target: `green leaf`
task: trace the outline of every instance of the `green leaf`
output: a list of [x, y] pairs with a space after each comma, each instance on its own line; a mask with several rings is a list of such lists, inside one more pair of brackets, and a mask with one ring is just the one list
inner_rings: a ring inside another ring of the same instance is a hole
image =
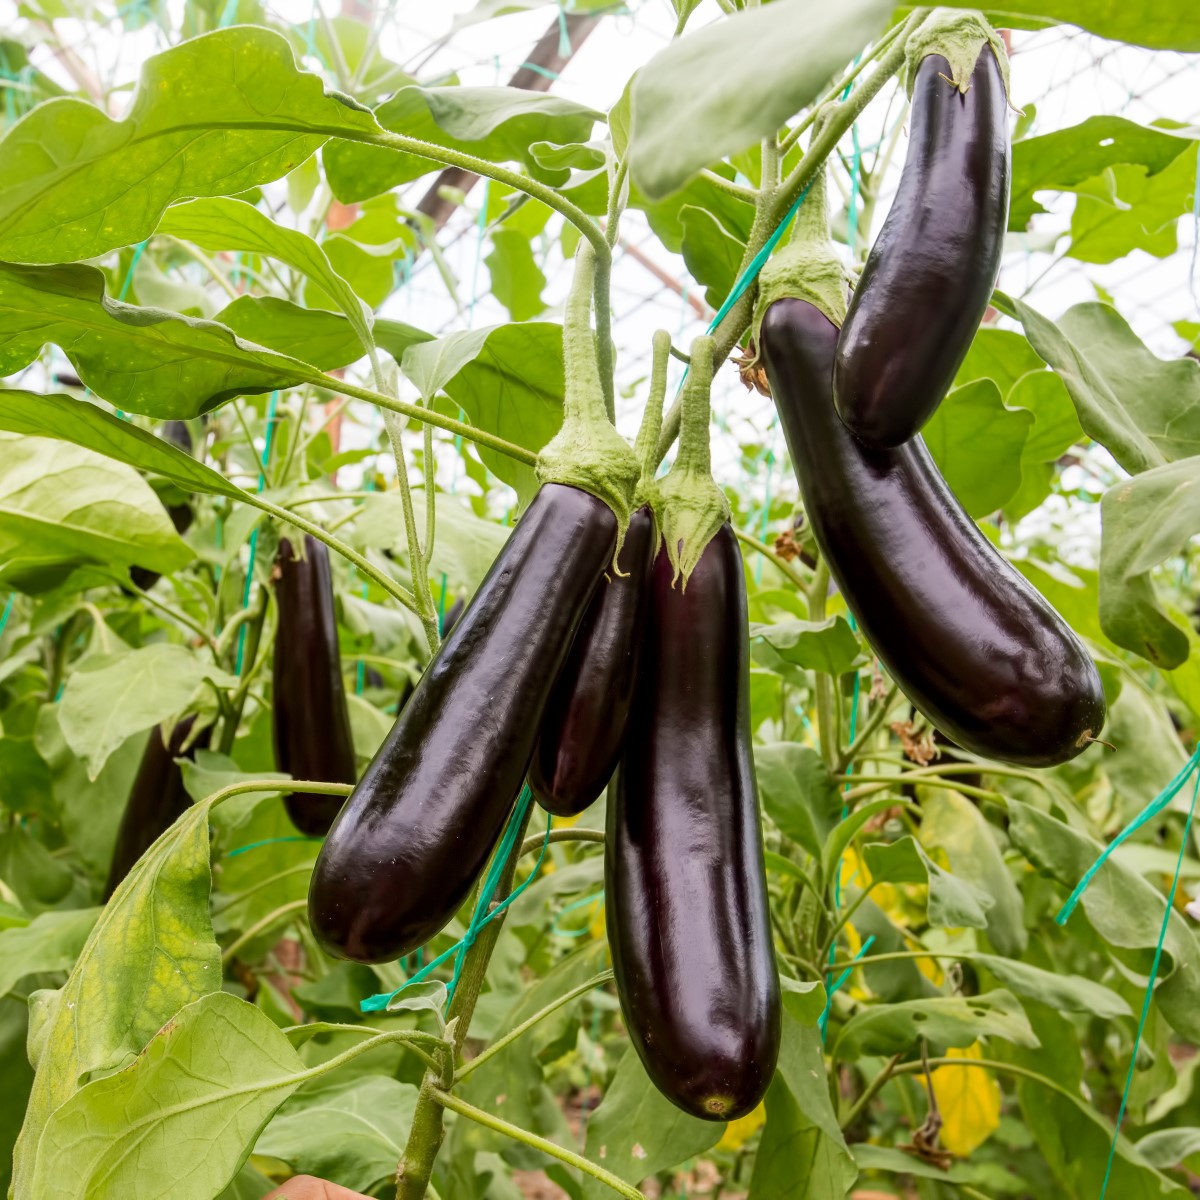
[[335, 302], [348, 319], [363, 347], [371, 347], [371, 314], [349, 283], [337, 273], [324, 250], [312, 239], [301, 232], [278, 225], [255, 207], [240, 200], [218, 198], [195, 200], [167, 209], [157, 231], [189, 241], [207, 251], [239, 251], [266, 255], [287, 264], [321, 287]]
[[1182, 1165], [1185, 1160], [1200, 1151], [1200, 1129], [1189, 1127], [1161, 1130], [1144, 1136], [1136, 1144], [1137, 1153], [1155, 1168], [1168, 1169]]
[[146, 60], [128, 116], [113, 122], [99, 108], [75, 98], [57, 99], [38, 107], [0, 138], [0, 258], [50, 264], [92, 257], [149, 237], [169, 203], [182, 198], [232, 194], [283, 176], [311, 155], [330, 135], [366, 135], [377, 128], [373, 116], [346, 97], [327, 94], [318, 76], [298, 70], [288, 41], [269, 29], [245, 26], [226, 29], [188, 40]]
[[[437, 340], [410, 346], [403, 355], [402, 370], [428, 401], [443, 389], [468, 415], [472, 424], [532, 451], [539, 451], [557, 432], [562, 420], [563, 378], [561, 325], [532, 322], [456, 332]], [[485, 447], [478, 448], [483, 462], [504, 482], [515, 488], [523, 502], [531, 498], [538, 487], [533, 469]]]
[[167, 643], [156, 643], [112, 654], [93, 654], [77, 663], [62, 695], [60, 724], [69, 747], [87, 763], [90, 780], [96, 777], [111, 753], [132, 735], [181, 714], [206, 679], [221, 687], [235, 687], [238, 681], [185, 647]]
[[284, 1035], [256, 1007], [218, 990], [185, 1006], [154, 1037], [132, 1065], [114, 1075], [89, 1083], [53, 1114], [42, 1133], [32, 1193], [47, 1200], [80, 1200], [106, 1192], [137, 1200], [170, 1194], [174, 1200], [209, 1200], [231, 1181], [260, 1128], [305, 1078], [303, 1063]]
[[100, 910], [95, 907], [59, 912], [46, 912], [36, 917], [28, 925], [0, 930], [0, 997], [6, 996], [23, 977], [39, 973], [70, 970], [98, 918]]
[[[93, 563], [111, 573], [137, 564], [166, 574], [190, 562], [193, 551], [180, 539], [155, 493], [136, 472], [93, 452], [47, 438], [0, 432], [0, 579], [5, 587], [38, 592], [62, 583], [76, 566]], [[10, 393], [0, 391], [0, 405], [7, 406]]]
[[683, 231], [681, 252], [689, 273], [696, 282], [707, 287], [706, 300], [712, 308], [719, 308], [733, 287], [746, 248], [744, 243], [727, 231], [716, 216], [704, 209], [688, 204], [680, 208], [679, 219]]
[[104, 275], [93, 267], [78, 265], [43, 267], [0, 264], [0, 374], [16, 373], [34, 361], [48, 342], [60, 346], [86, 385], [104, 399], [125, 410], [159, 418], [192, 418], [239, 394], [256, 394], [302, 382], [314, 373], [301, 362], [242, 341], [229, 330], [213, 322], [126, 304], [106, 296]]
[[791, 741], [755, 746], [754, 756], [756, 775], [764, 809], [783, 834], [796, 842], [820, 862], [823, 841], [832, 826], [838, 803], [837, 789], [819, 753], [811, 748]]
[[1092, 980], [1075, 974], [1064, 974], [1039, 968], [1029, 963], [987, 954], [976, 953], [969, 956], [968, 961], [987, 970], [1015, 994], [1045, 1004], [1059, 1012], [1079, 1012], [1110, 1020], [1133, 1016], [1130, 1007], [1122, 997], [1107, 987]]
[[891, 843], [869, 843], [862, 847], [863, 859], [874, 883], [928, 884], [928, 920], [930, 925], [941, 928], [987, 928], [986, 910], [993, 906], [991, 897], [941, 868], [929, 858], [918, 842], [909, 835]]
[[[131, 870], [100, 914], [63, 988], [45, 994], [37, 1012], [39, 1032], [31, 1047], [53, 1047], [53, 1053], [41, 1054], [26, 1115], [14, 1156], [14, 1194], [46, 1196], [34, 1186], [35, 1171], [47, 1171], [39, 1144], [48, 1121], [93, 1076], [124, 1067], [181, 1007], [221, 987], [221, 962], [209, 915], [209, 854], [208, 805], [196, 805], [160, 837]], [[60, 1175], [67, 1186], [74, 1173]], [[120, 1110], [109, 1110], [120, 1120]]]
[[892, 6], [882, 0], [850, 0], [834, 7], [805, 0], [779, 0], [774, 4], [739, 13], [671, 43], [638, 72], [633, 88], [629, 156], [634, 183], [648, 196], [658, 200], [683, 186], [698, 170], [777, 131], [798, 110], [815, 99], [828, 82], [884, 25]]
[[[1200, 51], [1200, 18], [1191, 8], [1179, 6], [1174, 0], [1148, 0], [1135, 8], [1123, 4], [1118, 0], [1002, 0], [1001, 7], [991, 10], [1001, 25], [1003, 16], [1024, 17], [1079, 26], [1101, 37], [1157, 49]], [[970, 8], [964, 0], [955, 0], [947, 7]]]
[[[1108, 944], [1115, 959], [1143, 977], [1148, 977], [1154, 948], [1158, 943], [1165, 901], [1161, 893], [1148, 881], [1111, 858], [1092, 880], [1081, 901], [1082, 914]], [[1073, 889], [1103, 849], [1098, 843], [1052, 817], [1018, 801], [1009, 800], [1010, 838], [1032, 865], [1067, 889]], [[1189, 1040], [1200, 1038], [1200, 952], [1193, 934], [1181, 915], [1172, 911], [1168, 924], [1159, 979], [1154, 995], [1156, 1007], [1176, 1031]], [[1078, 911], [1072, 920], [1082, 919]]]
[[170, 480], [184, 490], [243, 499], [246, 493], [215, 470], [168, 442], [93, 405], [58, 394], [46, 395], [15, 390], [0, 392], [0, 430], [60, 439], [86, 448], [104, 456]]
[[1099, 614], [1105, 633], [1116, 643], [1168, 671], [1180, 667], [1189, 655], [1189, 636], [1165, 614], [1155, 592], [1151, 574], [1154, 567], [1186, 547], [1193, 536], [1200, 531], [1200, 458], [1190, 457], [1149, 470], [1108, 489], [1101, 502], [1102, 536], [1099, 587]]
[[31, 914], [54, 908], [76, 908], [86, 902], [80, 895], [82, 881], [77, 878], [68, 866], [52, 855], [43, 842], [34, 838], [26, 828], [14, 822], [0, 836], [0, 878], [9, 888], [22, 908]]
[[546, 307], [541, 294], [546, 284], [546, 278], [534, 257], [529, 238], [516, 230], [500, 228], [491, 234], [492, 250], [484, 260], [489, 270], [493, 296], [507, 309], [513, 321], [524, 321], [541, 313]]
[[5, 783], [0, 803], [12, 813], [51, 818], [55, 816], [49, 768], [36, 749], [33, 738], [0, 737], [0, 779]]
[[[601, 1103], [588, 1121], [585, 1155], [633, 1185], [711, 1148], [719, 1140], [724, 1127], [721, 1123], [702, 1120], [680, 1111], [654, 1087], [633, 1050], [627, 1048]], [[602, 1183], [589, 1177], [585, 1180], [582, 1194], [585, 1200], [607, 1200], [611, 1193]]]
[[996, 383], [989, 379], [980, 379], [952, 390], [925, 426], [922, 433], [930, 452], [951, 488], [969, 514], [979, 519], [1003, 507], [1020, 486], [1023, 450], [1035, 420], [1027, 411], [1007, 407]]
[[26, 1053], [26, 1044], [28, 1029], [28, 1004], [14, 997], [0, 998], [0, 1187], [7, 1196], [11, 1175], [12, 1149], [22, 1121], [33, 1078], [33, 1072]]
[[1109, 168], [1077, 197], [1071, 223], [1071, 241], [1068, 252], [1071, 257], [1089, 263], [1109, 263], [1137, 249], [1160, 258], [1173, 254], [1178, 247], [1177, 218], [1191, 211], [1195, 186], [1197, 150], [1194, 144], [1160, 173], [1148, 176], [1145, 167], [1121, 165]]
[[[375, 117], [384, 129], [493, 162], [522, 161], [533, 174], [560, 183], [565, 180], [562, 171], [548, 176], [529, 149], [533, 144], [548, 141], [560, 144], [587, 142], [595, 122], [603, 119], [603, 114], [561, 96], [510, 87], [430, 87], [410, 86], [401, 88], [375, 110]], [[439, 168], [438, 163], [414, 154], [345, 142], [334, 142], [322, 153], [328, 181], [336, 197], [344, 203], [365, 200]]]
[[840, 675], [851, 669], [860, 654], [859, 642], [845, 617], [839, 614], [819, 622], [794, 619], [767, 624], [752, 624], [749, 631], [751, 639], [761, 637], [785, 662], [833, 675]]
[[1084, 432], [1106, 447], [1121, 466], [1134, 475], [1169, 461], [1200, 453], [1200, 365], [1191, 359], [1161, 360], [1149, 351], [1114, 308], [1092, 301], [1074, 306], [1055, 324], [1019, 300], [1013, 303], [1034, 349], [1062, 378], [1073, 401]]
[[831, 879], [843, 854], [856, 835], [871, 818], [881, 812], [898, 807], [916, 807], [909, 802], [892, 797], [888, 797], [860, 804], [846, 818], [835, 825], [825, 844], [822, 863], [823, 878]]
[[1014, 142], [1012, 149], [1012, 173], [1009, 230], [1024, 231], [1034, 215], [1046, 211], [1034, 198], [1034, 193], [1041, 190], [1071, 191], [1108, 168], [1121, 164], [1139, 164], [1151, 178], [1169, 166], [1194, 143], [1195, 131], [1143, 126], [1119, 116], [1095, 115], [1074, 126]]
[[996, 990], [972, 997], [942, 996], [863, 1008], [852, 1017], [841, 1030], [833, 1049], [834, 1057], [856, 1058], [864, 1054], [886, 1056], [908, 1052], [924, 1038], [932, 1050], [939, 1053], [949, 1047], [965, 1048], [981, 1038], [994, 1037], [1025, 1047], [1036, 1048], [1039, 1043], [1021, 1007], [1013, 995], [1005, 990]]
[[946, 853], [951, 868], [959, 878], [970, 881], [993, 901], [985, 906], [986, 925], [989, 941], [1003, 955], [1014, 957], [1023, 953], [1027, 944], [1023, 899], [1005, 864], [989, 823], [977, 807], [958, 792], [922, 788], [917, 791], [922, 813], [921, 838], [925, 845], [942, 849]]
[[255, 1154], [286, 1162], [294, 1172], [337, 1181], [343, 1187], [367, 1194], [384, 1181], [394, 1177], [416, 1106], [417, 1088], [388, 1077], [368, 1076], [297, 1094], [277, 1113], [255, 1143]]

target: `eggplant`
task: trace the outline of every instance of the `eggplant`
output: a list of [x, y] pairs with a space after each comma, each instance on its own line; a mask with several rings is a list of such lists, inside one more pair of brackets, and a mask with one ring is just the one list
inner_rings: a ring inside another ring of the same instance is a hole
[[953, 82], [951, 64], [940, 54], [929, 54], [921, 61], [914, 83], [908, 152], [897, 194], [856, 287], [838, 342], [833, 373], [833, 392], [838, 413], [850, 431], [871, 447], [893, 447], [908, 441], [926, 422], [947, 393], [985, 313], [998, 272], [1006, 227], [1011, 173], [1006, 92], [996, 55], [986, 43], [978, 56], [965, 93]]
[[773, 1076], [780, 1046], [781, 997], [771, 938], [750, 725], [747, 607], [742, 560], [733, 531], [726, 522], [706, 546], [684, 588], [672, 585], [674, 570], [665, 546], [653, 562], [639, 678], [623, 754], [610, 794], [605, 862], [608, 935], [622, 1012], [632, 1043], [653, 1083], [677, 1106], [698, 1118], [725, 1121], [747, 1114], [760, 1102]]
[[547, 812], [564, 817], [579, 815], [597, 799], [611, 778], [620, 754], [635, 687], [649, 572], [655, 555], [657, 536], [654, 518], [648, 505], [633, 513], [620, 557], [626, 576], [613, 575], [600, 583], [548, 702], [528, 774], [533, 795]]
[[151, 730], [118, 830], [109, 875], [102, 897], [106, 902], [147, 849], [191, 806], [192, 801], [185, 788], [181, 769], [176, 758], [193, 759], [196, 750], [208, 748], [212, 726], [205, 727], [185, 752], [183, 748], [196, 719], [194, 714], [178, 722], [164, 743], [161, 728]]
[[[299, 780], [353, 784], [357, 777], [355, 753], [340, 661], [330, 562], [325, 544], [305, 534], [303, 559], [297, 555], [289, 539], [281, 537], [273, 573], [278, 614], [273, 659], [272, 711], [274, 749], [278, 768]], [[285, 809], [297, 830], [310, 836], [325, 836], [344, 801], [341, 797], [310, 793], [289, 793], [284, 796]]]
[[451, 920], [482, 870], [515, 803], [529, 765], [545, 705], [597, 585], [615, 550], [618, 521], [608, 504], [576, 487], [547, 483], [541, 487], [458, 623], [440, 646], [394, 726], [330, 830], [315, 867], [309, 893], [309, 921], [321, 945], [333, 955], [367, 963], [396, 959], [426, 943]]
[[846, 602], [886, 669], [911, 701], [946, 735], [964, 749], [983, 756], [1024, 766], [1049, 766], [1074, 758], [1098, 735], [1106, 717], [1100, 676], [1082, 643], [1048, 603], [992, 546], [954, 497], [919, 437], [896, 449], [869, 449], [853, 438], [836, 417], [830, 392], [838, 330], [821, 311], [805, 300], [788, 298], [773, 302], [762, 320], [759, 344], [812, 529]]
[[459, 595], [442, 616], [439, 633], [442, 638], [446, 637], [456, 624], [465, 609], [465, 598]]

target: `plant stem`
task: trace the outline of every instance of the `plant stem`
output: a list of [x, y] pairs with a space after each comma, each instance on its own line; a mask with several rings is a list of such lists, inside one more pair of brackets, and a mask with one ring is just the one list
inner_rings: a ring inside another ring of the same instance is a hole
[[260, 934], [285, 919], [307, 907], [307, 898], [302, 898], [282, 905], [259, 919], [234, 940], [222, 954], [222, 962], [227, 964], [235, 957], [238, 951]]
[[1031, 1069], [1012, 1063], [1007, 1063], [999, 1060], [947, 1057], [930, 1058], [921, 1062], [904, 1063], [894, 1069], [893, 1076], [924, 1073], [926, 1067], [947, 1066], [961, 1066], [994, 1070], [1001, 1073], [1005, 1073], [1040, 1083], [1077, 1104], [1082, 1103], [1081, 1098], [1053, 1080]]
[[217, 644], [213, 638], [201, 625], [186, 614], [163, 602], [131, 581], [122, 581], [122, 586], [133, 592], [146, 603], [162, 612], [199, 637], [212, 652], [216, 654]]
[[251, 681], [255, 675], [258, 664], [256, 657], [267, 610], [267, 590], [260, 585], [255, 590], [255, 599], [246, 632], [246, 638], [243, 650], [243, 675], [231, 701], [229, 712], [225, 714], [220, 742], [218, 748], [220, 753], [228, 755], [234, 744]]
[[776, 553], [772, 548], [750, 535], [735, 529], [735, 535], [744, 545], [765, 557], [802, 592], [807, 594], [811, 581], [805, 579], [803, 575], [789, 562]]
[[[957, 790], [964, 795], [996, 802], [1002, 806], [1006, 804], [1006, 798], [1000, 793], [944, 779], [914, 770], [897, 776], [871, 776], [872, 783], [861, 783], [844, 794], [846, 804], [852, 804], [858, 800], [885, 790], [897, 784], [914, 784], [948, 790]], [[833, 775], [835, 782], [848, 783], [864, 778], [861, 776]]]
[[479, 1067], [496, 1055], [545, 1018], [578, 997], [613, 980], [613, 971], [606, 970], [573, 988], [544, 1007], [490, 1045], [476, 1057], [459, 1068], [454, 1077], [455, 1083], [460, 1083]]
[[721, 175], [707, 168], [702, 168], [698, 176], [714, 186], [727, 193], [752, 204], [757, 200], [758, 194], [757, 189], [740, 184]]
[[522, 856], [541, 849], [543, 845], [564, 842], [605, 843], [604, 831], [592, 829], [567, 828], [552, 830], [548, 834], [534, 834], [525, 839], [520, 848], [518, 855]]
[[898, 685], [893, 684], [882, 701], [869, 715], [854, 741], [838, 756], [837, 767], [838, 773], [842, 773], [858, 756], [860, 750], [874, 735], [886, 719], [899, 693]]
[[497, 1132], [504, 1134], [534, 1149], [539, 1150], [595, 1178], [629, 1200], [646, 1200], [643, 1193], [591, 1161], [546, 1139], [500, 1119], [485, 1111], [467, 1103], [445, 1091], [438, 1090], [433, 1093], [436, 1101], [444, 1107]]
[[878, 1074], [869, 1083], [840, 1124], [843, 1131], [853, 1125], [863, 1113], [871, 1101], [893, 1075], [903, 1053], [898, 1053], [892, 1057]]

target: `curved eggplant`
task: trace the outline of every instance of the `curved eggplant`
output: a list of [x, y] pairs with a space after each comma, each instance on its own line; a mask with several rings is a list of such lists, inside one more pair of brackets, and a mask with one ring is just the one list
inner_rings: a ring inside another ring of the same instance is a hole
[[[329, 556], [325, 544], [305, 534], [304, 557], [300, 558], [287, 538], [281, 538], [273, 573], [278, 614], [273, 663], [273, 736], [277, 766], [296, 779], [353, 784], [356, 778], [356, 759], [340, 661]], [[290, 793], [284, 796], [284, 805], [295, 827], [309, 836], [324, 836], [344, 802], [341, 797], [307, 793]]]
[[118, 829], [109, 876], [102, 896], [106, 902], [145, 851], [191, 806], [192, 801], [184, 786], [181, 768], [175, 760], [180, 757], [193, 758], [197, 750], [207, 748], [211, 734], [211, 726], [204, 729], [185, 753], [183, 746], [195, 722], [195, 715], [191, 715], [176, 724], [165, 744], [159, 727], [151, 731]]
[[838, 412], [849, 430], [869, 446], [890, 447], [904, 443], [924, 425], [949, 389], [985, 313], [998, 272], [1007, 222], [1010, 161], [1006, 91], [995, 55], [986, 45], [979, 55], [965, 93], [950, 81], [951, 66], [941, 54], [929, 54], [920, 64], [914, 85], [908, 154], [896, 197], [868, 259], [839, 336], [832, 386]]
[[653, 561], [657, 537], [654, 518], [648, 505], [633, 513], [621, 554], [622, 565], [630, 573], [601, 581], [548, 702], [529, 772], [529, 783], [534, 796], [546, 811], [564, 818], [580, 814], [597, 799], [611, 777], [619, 758], [635, 688], [649, 572]]
[[541, 487], [450, 636], [442, 643], [396, 723], [330, 830], [314, 870], [309, 896], [310, 923], [321, 944], [333, 955], [370, 963], [394, 959], [423, 945], [448, 923], [467, 896], [500, 835], [524, 781], [545, 704], [596, 587], [614, 552], [618, 522], [606, 503], [571, 485], [547, 484]]
[[742, 560], [733, 531], [726, 523], [706, 546], [684, 589], [672, 585], [673, 569], [665, 548], [658, 554], [651, 573], [645, 640], [635, 701], [609, 807], [605, 864], [608, 931], [622, 1012], [635, 1049], [657, 1088], [682, 1110], [704, 1119], [728, 1121], [751, 1111], [763, 1097], [774, 1073], [780, 1042], [781, 998], [771, 939], [749, 716], [747, 608]]
[[819, 309], [800, 299], [780, 299], [769, 307], [762, 323], [760, 347], [813, 531], [846, 601], [884, 665], [906, 695], [936, 726], [966, 750], [1006, 762], [1032, 766], [1054, 765], [1076, 756], [1099, 732], [1106, 716], [1100, 677], [1084, 646], [1043, 597], [1008, 564], [966, 514], [945, 483], [920, 438], [894, 450], [870, 450], [858, 443], [836, 418], [831, 397], [831, 375], [838, 330]]

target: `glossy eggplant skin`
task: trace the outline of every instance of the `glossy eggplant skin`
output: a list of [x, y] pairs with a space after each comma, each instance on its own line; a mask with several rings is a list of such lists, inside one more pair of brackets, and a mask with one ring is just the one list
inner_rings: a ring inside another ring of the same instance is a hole
[[1081, 642], [1047, 602], [995, 550], [948, 489], [920, 437], [894, 450], [868, 450], [849, 434], [833, 412], [830, 383], [837, 329], [817, 308], [797, 298], [772, 303], [763, 320], [760, 347], [809, 518], [835, 581], [879, 658], [908, 698], [945, 734], [964, 749], [996, 760], [1029, 766], [1049, 766], [1075, 757], [1100, 731], [1106, 714], [1099, 674]]
[[647, 583], [656, 548], [657, 534], [654, 519], [648, 506], [633, 513], [618, 563], [627, 576], [611, 574], [600, 582], [548, 702], [528, 774], [533, 795], [547, 812], [564, 817], [579, 815], [597, 799], [611, 778], [619, 758], [634, 694], [647, 595]]
[[[273, 573], [278, 614], [273, 661], [273, 736], [277, 767], [296, 779], [352, 784], [356, 781], [356, 759], [340, 661], [330, 562], [325, 544], [306, 534], [302, 559], [287, 538], [281, 538]], [[320, 837], [327, 833], [343, 803], [342, 797], [308, 793], [289, 793], [283, 799], [291, 821], [303, 834]]]
[[309, 923], [323, 947], [333, 955], [369, 963], [394, 959], [423, 945], [451, 920], [480, 874], [522, 787], [544, 708], [582, 618], [615, 547], [617, 521], [607, 504], [574, 487], [548, 483], [539, 490], [458, 623], [438, 650], [388, 736], [331, 829], [315, 867], [309, 894]]
[[205, 728], [185, 753], [182, 748], [195, 722], [194, 714], [177, 723], [165, 745], [159, 728], [151, 731], [119, 826], [109, 874], [103, 895], [105, 903], [145, 851], [191, 806], [192, 801], [184, 786], [181, 768], [175, 761], [179, 757], [193, 758], [196, 750], [208, 747], [212, 727]]
[[624, 1021], [646, 1071], [662, 1093], [685, 1112], [708, 1120], [729, 1120], [750, 1112], [761, 1100], [773, 1076], [780, 1045], [781, 997], [771, 937], [749, 716], [749, 662], [746, 596], [742, 560], [733, 531], [726, 523], [706, 547], [685, 588], [672, 585], [673, 570], [664, 548], [654, 561], [638, 685], [622, 757], [610, 794], [605, 862], [608, 935]]
[[947, 393], [985, 313], [998, 272], [1008, 214], [1010, 158], [1006, 94], [996, 57], [985, 45], [964, 95], [949, 81], [950, 65], [940, 54], [930, 54], [920, 64], [914, 84], [908, 153], [896, 197], [868, 259], [840, 334], [833, 375], [836, 409], [849, 430], [871, 447], [892, 447], [902, 444], [920, 430]]

